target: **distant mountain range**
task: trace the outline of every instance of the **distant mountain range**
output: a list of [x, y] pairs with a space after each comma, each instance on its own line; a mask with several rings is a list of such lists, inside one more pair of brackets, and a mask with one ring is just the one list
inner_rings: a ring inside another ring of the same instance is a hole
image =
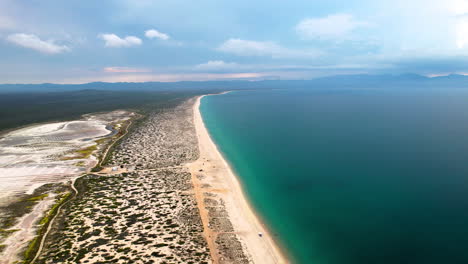
[[389, 75], [363, 75], [341, 75], [317, 78], [310, 80], [275, 80], [253, 81], [195, 81], [173, 82], [153, 82], [131, 83], [124, 82], [118, 83], [113, 83], [97, 82], [82, 84], [52, 84], [48, 83], [40, 84], [0, 84], [0, 93], [25, 92], [59, 92], [85, 90], [124, 91], [132, 90], [143, 91], [191, 91], [199, 89], [222, 90], [258, 89], [311, 88], [405, 88], [411, 87], [426, 88], [468, 88], [468, 76], [460, 75], [451, 75], [436, 77], [428, 77], [415, 74]]

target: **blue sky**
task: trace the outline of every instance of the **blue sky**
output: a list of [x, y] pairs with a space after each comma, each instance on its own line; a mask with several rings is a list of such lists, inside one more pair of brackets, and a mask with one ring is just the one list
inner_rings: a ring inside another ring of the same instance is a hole
[[210, 0], [185, 1], [179, 0], [79, 0], [1, 0], [0, 5], [0, 83], [80, 83], [96, 81], [119, 82], [242, 79], [254, 80], [265, 79], [309, 79], [325, 75], [364, 73], [417, 73], [430, 76], [454, 73], [464, 74], [468, 72], [468, 0], [359, 0], [355, 1], [321, 0], [240, 0], [232, 1]]

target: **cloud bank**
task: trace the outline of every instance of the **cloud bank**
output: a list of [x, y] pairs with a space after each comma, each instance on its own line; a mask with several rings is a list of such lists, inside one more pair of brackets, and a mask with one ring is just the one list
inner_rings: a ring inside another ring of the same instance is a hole
[[37, 36], [33, 34], [16, 33], [18, 34], [12, 34], [7, 37], [7, 40], [12, 43], [22, 47], [31, 49], [47, 54], [57, 54], [65, 52], [70, 51], [69, 47], [65, 45], [61, 45], [55, 44], [53, 40], [46, 41], [42, 40]]

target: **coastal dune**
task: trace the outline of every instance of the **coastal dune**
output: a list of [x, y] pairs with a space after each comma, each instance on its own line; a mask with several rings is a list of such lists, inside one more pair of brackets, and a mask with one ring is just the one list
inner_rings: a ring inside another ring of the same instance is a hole
[[201, 215], [208, 244], [214, 263], [289, 263], [273, 240], [263, 224], [253, 210], [243, 193], [240, 182], [213, 142], [205, 126], [199, 109], [202, 96], [196, 99], [193, 109], [195, 127], [199, 145], [199, 159], [188, 165], [191, 172], [196, 196]]

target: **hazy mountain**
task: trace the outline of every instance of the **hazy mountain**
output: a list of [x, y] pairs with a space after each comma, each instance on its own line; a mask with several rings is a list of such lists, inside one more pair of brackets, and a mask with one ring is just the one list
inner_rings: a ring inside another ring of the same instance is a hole
[[323, 77], [310, 80], [275, 80], [253, 81], [196, 81], [172, 82], [114, 83], [97, 82], [82, 84], [52, 84], [48, 83], [40, 84], [0, 84], [0, 93], [23, 92], [48, 92], [73, 91], [90, 89], [94, 90], [121, 91], [133, 90], [144, 91], [172, 91], [177, 90], [184, 91], [188, 91], [200, 89], [220, 90], [233, 89], [271, 89], [286, 88], [290, 89], [295, 88], [383, 88], [388, 87], [395, 88], [406, 88], [415, 87], [422, 88], [426, 87], [431, 88], [442, 88], [446, 87], [455, 88], [461, 88], [468, 87], [468, 76], [460, 75], [451, 75], [431, 78], [415, 74], [389, 75], [370, 75], [363, 74], [359, 75], [340, 75], [327, 77]]

